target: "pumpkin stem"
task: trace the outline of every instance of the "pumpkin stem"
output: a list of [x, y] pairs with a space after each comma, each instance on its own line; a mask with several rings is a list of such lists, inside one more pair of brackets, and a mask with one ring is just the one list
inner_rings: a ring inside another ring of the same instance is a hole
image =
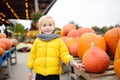
[[93, 42], [91, 42], [91, 48], [95, 47], [95, 43]]

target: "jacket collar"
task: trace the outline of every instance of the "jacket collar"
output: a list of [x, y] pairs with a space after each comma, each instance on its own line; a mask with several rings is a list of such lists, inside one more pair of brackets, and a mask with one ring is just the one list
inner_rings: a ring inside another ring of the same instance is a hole
[[52, 39], [58, 38], [61, 36], [57, 34], [38, 34], [38, 36], [37, 37], [42, 40], [47, 41], [54, 40]]

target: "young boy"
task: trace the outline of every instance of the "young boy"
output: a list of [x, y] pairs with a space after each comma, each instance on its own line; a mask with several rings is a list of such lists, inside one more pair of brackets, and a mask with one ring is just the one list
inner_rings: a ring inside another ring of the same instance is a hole
[[74, 61], [74, 59], [69, 53], [69, 51], [59, 34], [57, 34], [57, 31], [55, 27], [55, 23], [54, 19], [50, 16], [42, 16], [39, 20], [38, 22], [39, 26], [39, 28], [40, 32], [35, 40], [31, 49], [30, 54], [27, 65], [28, 69], [28, 79], [31, 80], [32, 80], [33, 77], [32, 70], [33, 69], [36, 75], [35, 76], [35, 80], [60, 80], [59, 76], [62, 72], [62, 68], [61, 63], [62, 60], [65, 64], [69, 64], [74, 67], [79, 68], [83, 67], [83, 65], [78, 63]]

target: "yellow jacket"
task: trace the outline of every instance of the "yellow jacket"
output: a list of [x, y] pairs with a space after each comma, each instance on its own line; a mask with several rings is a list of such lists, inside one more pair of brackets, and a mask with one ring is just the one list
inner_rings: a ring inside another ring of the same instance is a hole
[[69, 53], [68, 49], [61, 38], [57, 38], [49, 41], [45, 41], [38, 38], [34, 41], [32, 48], [30, 52], [30, 57], [29, 57], [27, 65], [29, 69], [30, 68], [33, 69], [35, 73], [37, 73], [45, 76], [50, 75], [58, 74], [58, 75], [62, 73], [61, 60], [66, 64], [69, 64], [70, 60], [73, 60], [73, 58]]

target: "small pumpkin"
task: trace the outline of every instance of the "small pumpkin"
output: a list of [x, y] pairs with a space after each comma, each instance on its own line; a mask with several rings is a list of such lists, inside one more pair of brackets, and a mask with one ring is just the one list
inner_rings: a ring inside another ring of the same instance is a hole
[[0, 42], [4, 43], [6, 46], [6, 50], [10, 49], [12, 47], [12, 43], [10, 39], [6, 38], [0, 38]]
[[6, 49], [6, 45], [4, 43], [0, 42], [0, 47], [4, 49], [5, 51]]
[[19, 42], [18, 41], [17, 39], [13, 38], [11, 39], [10, 39], [12, 43], [12, 46], [17, 46]]
[[95, 47], [95, 43], [92, 43], [91, 47], [85, 52], [82, 60], [84, 65], [85, 65], [85, 67], [86, 71], [94, 73], [101, 73], [105, 71], [108, 67], [110, 63], [110, 59], [106, 52], [100, 48], [96, 46]]
[[114, 70], [117, 76], [120, 78], [120, 40], [119, 40], [116, 48], [114, 61]]
[[0, 48], [0, 55], [1, 57], [4, 53], [4, 49], [2, 48]]

